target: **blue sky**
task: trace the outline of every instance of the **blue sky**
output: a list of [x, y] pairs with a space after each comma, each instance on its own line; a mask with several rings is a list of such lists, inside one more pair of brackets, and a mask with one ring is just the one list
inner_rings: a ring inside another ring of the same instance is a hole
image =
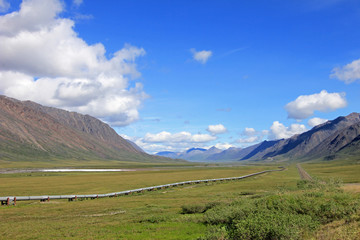
[[321, 122], [354, 112], [359, 112], [360, 92], [360, 2], [355, 0], [253, 1], [100, 1], [86, 1], [29, 0], [24, 2], [0, 0], [0, 52], [6, 53], [0, 56], [0, 93], [24, 100], [29, 99], [43, 104], [92, 115], [109, 123], [119, 134], [132, 140], [150, 153], [167, 150], [179, 151], [192, 147], [245, 147], [267, 139], [287, 137], [304, 131]]

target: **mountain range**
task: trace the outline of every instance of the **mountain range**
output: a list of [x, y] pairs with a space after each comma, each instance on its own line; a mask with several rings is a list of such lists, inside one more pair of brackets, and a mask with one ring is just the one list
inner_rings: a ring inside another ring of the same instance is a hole
[[4, 96], [0, 96], [0, 160], [22, 161], [27, 160], [73, 159], [76, 160], [105, 160], [109, 159], [113, 160], [147, 162], [164, 162], [175, 161], [170, 159], [147, 154], [143, 151], [135, 144], [124, 139], [120, 136], [107, 124], [91, 116], [50, 107], [46, 107], [30, 101], [21, 101]]
[[188, 150], [182, 153], [166, 152], [157, 153], [158, 155], [185, 159], [191, 161], [237, 161], [246, 160], [250, 161], [263, 160], [299, 160], [322, 159], [333, 159], [340, 156], [351, 155], [360, 156], [360, 113], [352, 113], [347, 116], [342, 116], [314, 127], [310, 130], [301, 134], [295, 135], [286, 139], [268, 141], [264, 141], [258, 144], [245, 148], [232, 148], [222, 151], [218, 149], [210, 148], [209, 150], [203, 149], [195, 154]]
[[160, 152], [156, 153], [156, 155], [165, 157], [174, 158], [184, 159], [185, 160], [198, 162], [205, 161], [209, 161], [210, 157], [219, 153], [223, 151], [215, 147], [213, 147], [208, 149], [198, 148], [192, 148], [187, 150], [183, 152], [174, 152], [168, 151]]
[[331, 120], [317, 126], [306, 132], [284, 139], [265, 141], [246, 148], [230, 148], [226, 150], [221, 150], [215, 147], [207, 149], [199, 148], [192, 148], [183, 152], [162, 152], [150, 156], [134, 143], [121, 137], [107, 124], [91, 116], [45, 106], [29, 101], [21, 101], [0, 95], [0, 161], [26, 161], [59, 159], [74, 160], [117, 160], [131, 162], [175, 162], [183, 160], [202, 162], [239, 161], [299, 160], [322, 159], [329, 160], [347, 156], [360, 157], [360, 113], [354, 113]]

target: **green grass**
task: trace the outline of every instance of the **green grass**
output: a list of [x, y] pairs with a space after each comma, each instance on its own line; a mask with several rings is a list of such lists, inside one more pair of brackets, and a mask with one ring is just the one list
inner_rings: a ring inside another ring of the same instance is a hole
[[[0, 207], [0, 219], [7, 219], [0, 224], [1, 238], [6, 239], [14, 238], [41, 239], [60, 239], [64, 238], [75, 239], [115, 239], [195, 239], [205, 232], [206, 226], [194, 217], [181, 214], [181, 206], [192, 203], [225, 202], [231, 202], [233, 199], [248, 193], [263, 193], [267, 191], [278, 191], [285, 187], [294, 187], [298, 178], [295, 167], [287, 171], [269, 173], [244, 180], [219, 183], [190, 185], [129, 196], [82, 201], [69, 202], [65, 201], [52, 201], [48, 203], [32, 202], [18, 202], [18, 206]], [[86, 192], [94, 191], [105, 192], [178, 181], [221, 177], [238, 176], [264, 169], [264, 167], [238, 167], [234, 168], [210, 168], [178, 169], [162, 171], [152, 171], [121, 173], [97, 174], [89, 173], [57, 174], [44, 176], [37, 174], [29, 176], [23, 174], [1, 175], [0, 184], [1, 192], [9, 194], [10, 192], [23, 193], [33, 192], [40, 194], [47, 192], [49, 185], [55, 187], [59, 194], [77, 191]]]
[[166, 169], [159, 170], [155, 169], [148, 171], [120, 172], [92, 173], [32, 173], [10, 174], [4, 174], [0, 175], [0, 187], [2, 196], [7, 195], [17, 196], [24, 195], [48, 195], [71, 194], [81, 194], [106, 193], [139, 188], [189, 180], [205, 179], [226, 177], [239, 176], [261, 171], [265, 169], [269, 169], [269, 167], [239, 167], [227, 168], [223, 167], [215, 168], [211, 167], [207, 168], [196, 167], [198, 168], [188, 168]]
[[304, 163], [300, 165], [312, 176], [324, 179], [335, 178], [341, 179], [345, 183], [360, 183], [360, 161], [335, 160], [335, 161], [320, 162], [308, 163]]
[[345, 239], [354, 239], [360, 231], [356, 226], [360, 221], [360, 202], [357, 196], [343, 191], [335, 183], [321, 181], [315, 182], [310, 185], [302, 184], [307, 181], [301, 180], [298, 185], [298, 189], [290, 190], [280, 193], [273, 192], [256, 197], [242, 197], [237, 199], [229, 204], [223, 204], [217, 205], [203, 213], [203, 222], [211, 226], [210, 232], [200, 239], [218, 239], [220, 234], [227, 239], [308, 239], [317, 236], [322, 236], [320, 226], [326, 225], [334, 222], [344, 220], [342, 227], [349, 224], [353, 224], [352, 233], [345, 235]]
[[[0, 225], [1, 239], [153, 239], [196, 239], [208, 236], [219, 236], [211, 239], [220, 239], [227, 231], [222, 228], [213, 227], [204, 221], [204, 216], [214, 209], [220, 206], [230, 206], [242, 199], [260, 202], [277, 201], [278, 196], [284, 196], [290, 192], [300, 195], [304, 190], [298, 190], [299, 176], [295, 164], [287, 167], [287, 171], [273, 172], [237, 181], [202, 184], [188, 185], [121, 197], [69, 202], [64, 200], [55, 200], [43, 203], [37, 201], [31, 202], [18, 202], [18, 206], [0, 206], [0, 217], [3, 221]], [[98, 193], [104, 193], [181, 181], [211, 178], [239, 176], [267, 169], [275, 169], [274, 165], [266, 166], [226, 167], [182, 167], [157, 170], [151, 169], [144, 171], [108, 173], [42, 173], [20, 174], [6, 174], [0, 175], [0, 195], [55, 194]], [[309, 230], [313, 236], [323, 236], [321, 225], [314, 233], [310, 225]], [[285, 216], [277, 216], [283, 220], [278, 223], [283, 224], [289, 222]], [[351, 225], [349, 232], [358, 227]], [[295, 223], [302, 223], [303, 219], [299, 218]], [[339, 223], [340, 228], [344, 229], [345, 224]], [[289, 196], [281, 198], [287, 200], [293, 198]], [[351, 236], [345, 233], [337, 236]], [[357, 224], [356, 220], [350, 224]], [[269, 219], [274, 215], [268, 215]]]

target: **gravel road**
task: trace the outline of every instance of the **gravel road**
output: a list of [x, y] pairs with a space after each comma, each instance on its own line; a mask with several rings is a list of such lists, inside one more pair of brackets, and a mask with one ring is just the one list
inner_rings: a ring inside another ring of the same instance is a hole
[[300, 164], [297, 164], [297, 168], [300, 176], [302, 180], [307, 180], [311, 181], [313, 180], [311, 176], [302, 168]]

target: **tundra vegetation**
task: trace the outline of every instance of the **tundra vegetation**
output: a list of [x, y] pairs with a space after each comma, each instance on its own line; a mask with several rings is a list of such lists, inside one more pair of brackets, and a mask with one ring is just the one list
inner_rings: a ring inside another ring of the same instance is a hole
[[[30, 239], [193, 239], [360, 239], [359, 193], [353, 188], [360, 180], [358, 163], [346, 168], [346, 176], [341, 180], [345, 167], [337, 162], [326, 162], [321, 169], [317, 164], [301, 164], [315, 179], [322, 178], [312, 182], [300, 180], [297, 170], [295, 165], [288, 165], [286, 171], [268, 173], [237, 181], [188, 185], [120, 197], [70, 202], [61, 200], [46, 202], [18, 202], [17, 206], [0, 206], [0, 217], [3, 222], [0, 226], [1, 238]], [[188, 180], [239, 176], [268, 169], [275, 169], [275, 165], [223, 167], [171, 167], [159, 170], [150, 168], [142, 171], [128, 172], [94, 173], [21, 173], [0, 175], [1, 196], [12, 195], [73, 194], [104, 193]]]

